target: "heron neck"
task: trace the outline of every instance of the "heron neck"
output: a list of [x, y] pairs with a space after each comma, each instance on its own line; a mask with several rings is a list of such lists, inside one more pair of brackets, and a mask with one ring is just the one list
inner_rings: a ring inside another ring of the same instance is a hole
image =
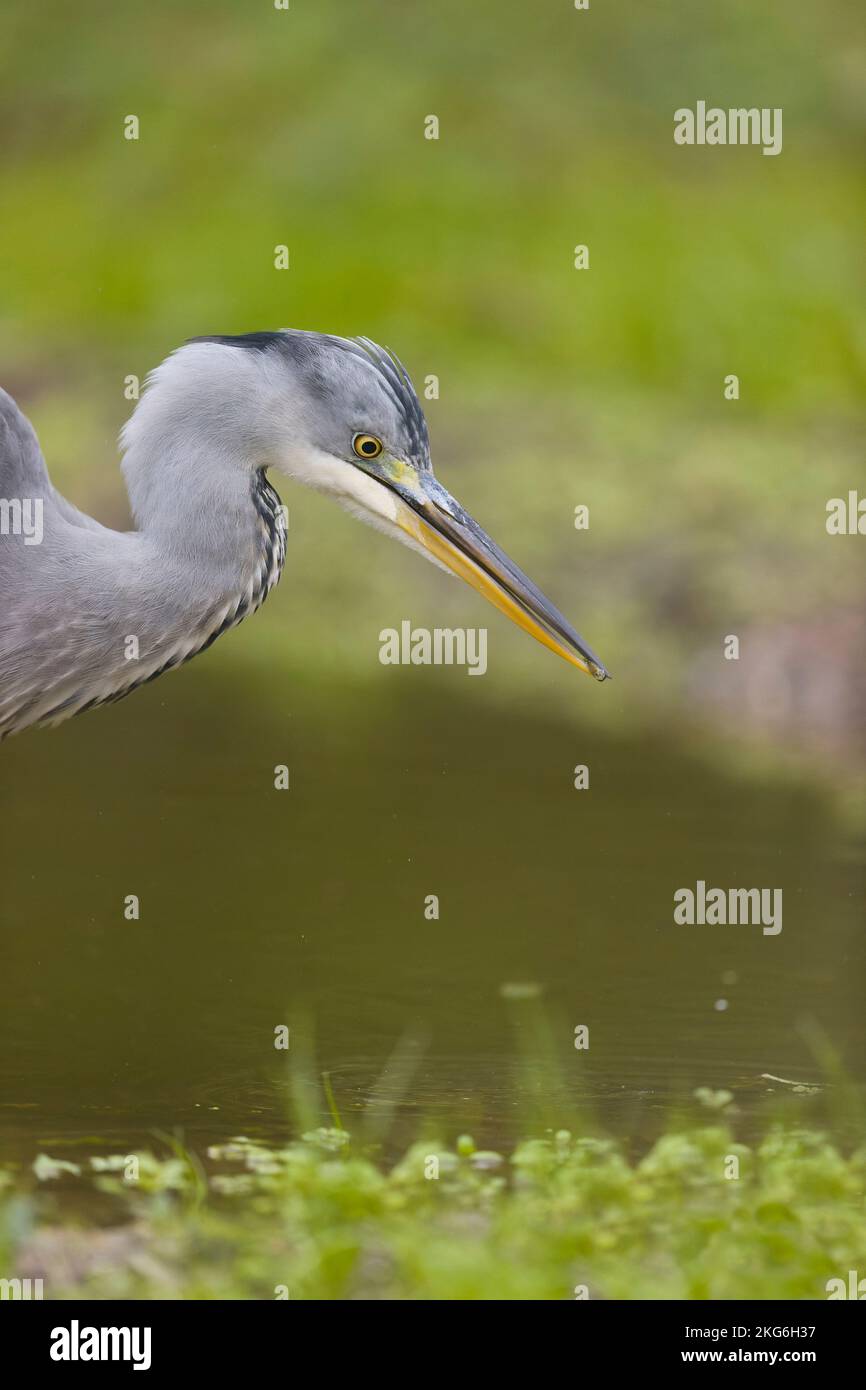
[[138, 531], [154, 556], [155, 567], [175, 593], [179, 582], [185, 587], [187, 610], [207, 626], [218, 616], [214, 626], [221, 632], [258, 608], [280, 577], [285, 557], [287, 527], [285, 509], [262, 469], [252, 469], [217, 448], [207, 459], [200, 447], [184, 452], [170, 446], [157, 461], [137, 444], [129, 449], [122, 463]]
[[56, 517], [48, 519], [55, 545], [51, 564], [38, 569], [39, 547], [24, 551], [31, 569], [22, 600], [28, 634], [28, 662], [16, 680], [6, 678], [0, 720], [0, 736], [29, 724], [57, 722], [94, 705], [114, 700], [197, 654], [259, 607], [279, 578], [285, 554], [285, 514], [263, 471], [236, 470], [237, 482], [205, 482], [204, 468], [143, 456], [130, 448], [123, 463], [138, 530], [120, 534], [82, 515], [58, 496]]
[[230, 464], [223, 458], [203, 457], [200, 449], [184, 450], [169, 446], [157, 456], [137, 444], [126, 453], [122, 465], [136, 528], [159, 547], [190, 558], [231, 560], [233, 550], [245, 555], [258, 538], [258, 515], [255, 498], [259, 475], [239, 462]]

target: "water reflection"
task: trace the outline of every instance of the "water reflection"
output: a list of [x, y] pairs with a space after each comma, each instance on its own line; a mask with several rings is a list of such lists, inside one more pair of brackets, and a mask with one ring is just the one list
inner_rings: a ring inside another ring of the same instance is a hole
[[[281, 710], [217, 670], [158, 689], [52, 733], [12, 739], [2, 750], [2, 1046], [0, 1050], [0, 1147], [5, 1154], [88, 1136], [130, 1149], [152, 1128], [182, 1127], [193, 1144], [239, 1132], [279, 1135], [285, 1126], [285, 1055], [274, 1050], [274, 1027], [315, 1018], [319, 1063], [328, 1069], [347, 1122], [367, 1101], [398, 1037], [424, 1033], [429, 1040], [400, 1109], [402, 1133], [423, 1116], [475, 1131], [485, 1144], [507, 1143], [520, 1126], [519, 1038], [500, 990], [504, 981], [541, 985], [570, 1095], [593, 1104], [605, 1124], [640, 1126], [692, 1085], [733, 1086], [746, 1100], [764, 1072], [807, 1081], [819, 1072], [801, 1021], [818, 1023], [855, 1077], [863, 1073], [863, 856], [842, 843], [825, 799], [807, 784], [743, 784], [689, 756], [673, 739], [616, 739], [594, 730], [491, 710], [454, 681], [431, 689], [426, 672], [400, 671], [400, 682], [340, 689], [338, 701], [307, 688]], [[782, 887], [785, 929], [773, 938], [750, 926], [674, 926], [673, 892], [700, 879], [726, 885]], [[590, 766], [590, 790], [573, 790], [572, 768]], [[291, 767], [290, 791], [273, 789], [277, 763]], [[124, 898], [140, 897], [140, 922], [124, 920]], [[589, 1028], [589, 1050], [572, 1046], [576, 1025]], [[439, 896], [439, 920], [425, 919], [425, 897]]]

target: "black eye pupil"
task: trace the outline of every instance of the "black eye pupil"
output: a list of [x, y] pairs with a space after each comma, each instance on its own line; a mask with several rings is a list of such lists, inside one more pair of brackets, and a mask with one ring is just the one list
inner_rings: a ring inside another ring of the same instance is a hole
[[362, 452], [368, 455], [376, 454], [377, 446], [373, 441], [367, 440], [362, 445]]

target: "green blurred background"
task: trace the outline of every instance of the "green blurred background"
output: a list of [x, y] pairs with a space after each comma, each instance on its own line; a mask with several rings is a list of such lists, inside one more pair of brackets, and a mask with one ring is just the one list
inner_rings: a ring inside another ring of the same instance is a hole
[[[129, 409], [122, 387], [191, 335], [290, 326], [369, 336], [393, 346], [417, 379], [438, 375], [441, 399], [428, 403], [435, 464], [445, 481], [555, 598], [630, 689], [582, 687], [469, 595], [308, 496], [283, 488], [292, 520], [290, 587], [238, 642], [280, 647], [290, 667], [379, 677], [374, 634], [393, 621], [491, 623], [494, 647], [486, 697], [512, 696], [519, 676], [539, 696], [608, 720], [700, 711], [789, 740], [863, 754], [863, 690], [853, 699], [853, 649], [863, 650], [863, 562], [859, 540], [827, 538], [824, 505], [863, 479], [862, 159], [866, 98], [866, 47], [855, 3], [597, 4], [585, 13], [559, 3], [301, 3], [281, 12], [268, 3], [83, 4], [53, 13], [16, 0], [5, 5], [0, 117], [4, 136], [0, 377], [34, 419], [57, 484], [109, 522], [127, 524], [113, 441]], [[769, 159], [756, 148], [681, 148], [672, 143], [673, 111], [696, 102], [784, 108], [784, 151]], [[740, 667], [721, 661], [721, 638], [731, 631], [747, 641]], [[574, 531], [573, 508], [590, 506], [590, 531]], [[740, 376], [741, 400], [723, 399], [726, 374]], [[273, 247], [290, 246], [290, 270], [274, 270]], [[590, 246], [590, 269], [573, 269], [575, 244]], [[123, 139], [125, 115], [140, 117], [140, 140]], [[424, 140], [425, 115], [439, 116], [440, 140]]]
[[[418, 382], [436, 373], [441, 397], [426, 403], [438, 476], [574, 621], [616, 676], [599, 687], [530, 641], [470, 592], [317, 497], [276, 479], [291, 516], [286, 577], [263, 611], [200, 660], [113, 708], [4, 744], [3, 916], [9, 929], [1, 1077], [12, 1135], [138, 1131], [204, 1119], [222, 1137], [277, 1115], [271, 1036], [291, 998], [310, 1005], [342, 1105], [364, 1104], [400, 1031], [426, 1027], [434, 1050], [412, 1093], [421, 1112], [445, 1108], [496, 1141], [508, 1130], [507, 1037], [498, 991], [507, 980], [538, 982], [561, 1013], [566, 1051], [576, 1022], [591, 1022], [598, 1042], [579, 1080], [614, 1109], [692, 1082], [755, 1086], [759, 1077], [819, 1070], [797, 1023], [816, 1019], [849, 1070], [862, 1075], [863, 888], [862, 775], [866, 746], [864, 538], [826, 535], [826, 500], [863, 486], [863, 138], [866, 121], [866, 41], [855, 0], [628, 3], [576, 11], [568, 0], [411, 3], [192, 0], [43, 7], [5, 0], [1, 57], [0, 379], [35, 422], [57, 486], [106, 523], [129, 524], [114, 441], [130, 408], [122, 389], [189, 336], [289, 326], [371, 337], [393, 347]], [[785, 933], [670, 933], [673, 889], [715, 875], [715, 882], [785, 887]], [[408, 616], [418, 625], [490, 626], [488, 675], [381, 667], [378, 632]], [[784, 108], [784, 149], [675, 147], [672, 113], [696, 103]], [[146, 904], [140, 931], [118, 922], [127, 892]], [[274, 794], [272, 767], [292, 764], [291, 796]], [[443, 893], [443, 921], [424, 923], [423, 897]], [[576, 762], [592, 765], [589, 795], [571, 789]], [[723, 637], [740, 635], [740, 662], [723, 660]], [[275, 245], [290, 246], [290, 270], [274, 270]], [[723, 399], [727, 374], [740, 376], [740, 400]], [[128, 114], [140, 117], [140, 140], [122, 138]], [[590, 269], [572, 267], [578, 243], [590, 246]], [[590, 507], [590, 529], [574, 530], [576, 505]], [[440, 140], [424, 140], [427, 115], [440, 118]]]

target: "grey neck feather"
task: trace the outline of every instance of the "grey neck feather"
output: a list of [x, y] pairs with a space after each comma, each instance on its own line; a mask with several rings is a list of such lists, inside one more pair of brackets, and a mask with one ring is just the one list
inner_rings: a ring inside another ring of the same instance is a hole
[[[124, 473], [137, 530], [125, 533], [110, 531], [77, 511], [46, 483], [43, 546], [15, 546], [17, 599], [10, 616], [0, 614], [0, 736], [35, 723], [57, 723], [87, 708], [121, 697], [162, 672], [183, 663], [260, 606], [279, 577], [285, 555], [285, 515], [251, 437], [243, 438], [241, 427], [225, 428], [231, 410], [207, 411], [207, 402], [173, 394], [171, 377], [161, 384], [158, 373], [124, 433]], [[254, 411], [236, 409], [233, 420], [254, 419]]]

